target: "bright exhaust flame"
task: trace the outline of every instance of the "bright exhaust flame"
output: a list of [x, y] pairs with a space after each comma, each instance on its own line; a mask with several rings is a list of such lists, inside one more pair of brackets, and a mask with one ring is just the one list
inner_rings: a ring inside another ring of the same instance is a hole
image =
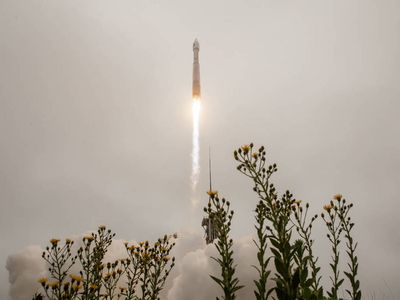
[[193, 124], [192, 147], [192, 173], [191, 177], [192, 185], [193, 190], [195, 190], [199, 180], [200, 169], [199, 158], [200, 151], [199, 140], [199, 129], [200, 115], [200, 111], [201, 105], [200, 98], [193, 98], [192, 110], [193, 118]]

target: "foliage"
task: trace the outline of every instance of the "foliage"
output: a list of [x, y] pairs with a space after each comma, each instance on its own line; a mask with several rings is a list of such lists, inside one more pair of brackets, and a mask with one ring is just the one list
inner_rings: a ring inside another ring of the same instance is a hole
[[[330, 265], [333, 274], [331, 278], [332, 286], [329, 291], [324, 291], [319, 273], [321, 269], [318, 265], [318, 258], [313, 252], [312, 227], [319, 215], [308, 216], [309, 206], [307, 202], [304, 207], [301, 201], [295, 198], [291, 192], [287, 190], [280, 198], [270, 177], [278, 170], [276, 164], [266, 165], [266, 152], [263, 146], [256, 150], [253, 144], [241, 146], [234, 153], [234, 158], [238, 163], [237, 170], [251, 179], [254, 185], [253, 189], [257, 194], [259, 199], [255, 211], [255, 227], [257, 236], [254, 242], [257, 248], [257, 257], [258, 265], [253, 267], [257, 269], [258, 278], [254, 281], [255, 285], [254, 295], [257, 300], [273, 299], [286, 300], [312, 300], [327, 299], [338, 300], [338, 292], [347, 277], [351, 288], [346, 290], [352, 300], [361, 300], [360, 282], [357, 278], [358, 266], [358, 260], [355, 251], [357, 246], [351, 234], [354, 226], [349, 215], [352, 204], [347, 205], [341, 195], [334, 195], [335, 204], [333, 201], [323, 207], [328, 212], [328, 216], [322, 215], [328, 230], [328, 238], [332, 246], [332, 261]], [[348, 258], [348, 271], [344, 273], [344, 279], [339, 269], [340, 257], [340, 237], [344, 231], [346, 241], [346, 251]], [[216, 212], [209, 207], [215, 207], [220, 203], [213, 200], [206, 211], [210, 215]], [[223, 266], [225, 252], [219, 251], [220, 257], [217, 261]], [[269, 264], [271, 259], [274, 264], [274, 272]], [[218, 238], [216, 245], [218, 250], [221, 244]], [[229, 252], [230, 258], [234, 253]], [[273, 271], [273, 278], [269, 278]], [[226, 286], [220, 283], [221, 287]]]
[[208, 206], [203, 209], [207, 213], [208, 217], [215, 226], [217, 230], [216, 242], [215, 246], [219, 254], [219, 258], [213, 258], [219, 265], [221, 269], [221, 278], [210, 275], [213, 280], [222, 288], [224, 295], [222, 299], [229, 300], [236, 299], [236, 292], [243, 287], [239, 285], [239, 281], [235, 274], [235, 269], [232, 246], [233, 246], [233, 240], [229, 237], [231, 223], [234, 213], [234, 211], [230, 209], [230, 202], [223, 198], [220, 200], [217, 192], [213, 191], [208, 192], [209, 198], [210, 196]]
[[[96, 232], [82, 238], [82, 246], [78, 248], [76, 256], [72, 254], [74, 242], [68, 238], [62, 246], [59, 239], [52, 239], [42, 256], [48, 265], [49, 277], [39, 279], [43, 292], [34, 294], [33, 299], [70, 300], [74, 299], [85, 300], [110, 300], [114, 299], [135, 300], [159, 299], [159, 295], [171, 270], [175, 264], [175, 258], [171, 259], [169, 255], [175, 244], [172, 240], [178, 236], [164, 236], [152, 245], [148, 241], [139, 243], [138, 245], [125, 243], [127, 257], [113, 262], [104, 262], [105, 255], [115, 235], [104, 226], [100, 226]], [[80, 270], [78, 274], [70, 273], [71, 269], [77, 261], [80, 265]]]
[[331, 202], [323, 207], [327, 213], [327, 217], [323, 214], [321, 214], [329, 231], [328, 238], [332, 245], [333, 257], [332, 256], [333, 261], [330, 265], [334, 276], [331, 280], [333, 285], [328, 295], [334, 299], [337, 299], [337, 288], [343, 283], [344, 279], [339, 279], [338, 262], [339, 264], [339, 255], [338, 246], [340, 242], [340, 236], [344, 231], [346, 242], [346, 250], [349, 260], [347, 264], [349, 271], [344, 273], [351, 285], [351, 290], [346, 289], [346, 291], [352, 300], [357, 300], [361, 299], [360, 283], [357, 278], [358, 268], [358, 257], [354, 254], [358, 244], [352, 239], [351, 232], [354, 226], [349, 215], [349, 211], [353, 207], [352, 203], [346, 205], [346, 200], [339, 193], [333, 197], [335, 201], [329, 201]]

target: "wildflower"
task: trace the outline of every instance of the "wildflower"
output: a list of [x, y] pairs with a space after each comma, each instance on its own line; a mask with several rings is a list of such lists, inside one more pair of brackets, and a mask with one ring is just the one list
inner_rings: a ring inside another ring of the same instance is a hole
[[219, 194], [217, 193], [219, 192], [210, 190], [206, 193], [211, 197], [209, 198], [213, 199]]
[[105, 230], [106, 228], [106, 226], [105, 225], [101, 225], [97, 228], [100, 230]]
[[323, 206], [324, 210], [326, 210], [329, 214], [330, 211], [333, 207], [330, 203], [328, 204], [327, 204]]
[[50, 242], [53, 246], [54, 247], [58, 246], [56, 245], [61, 241], [58, 239], [51, 239]]
[[67, 238], [66, 241], [66, 243], [67, 245], [72, 244], [72, 240]]
[[73, 283], [75, 281], [78, 283], [82, 281], [83, 281], [83, 280], [82, 276], [71, 274], [69, 275]]
[[252, 156], [254, 159], [257, 159], [259, 154], [257, 153], [253, 153]]
[[96, 284], [92, 283], [90, 286], [91, 291], [92, 290], [94, 290], [98, 289], [98, 286]]
[[333, 199], [339, 201], [342, 199], [342, 195], [341, 194], [337, 194], [333, 196]]
[[250, 145], [246, 144], [247, 145], [243, 145], [241, 148], [244, 154], [246, 155], [250, 150]]
[[44, 277], [41, 278], [37, 281], [43, 286], [45, 286], [46, 282], [47, 284], [48, 278]]
[[168, 262], [170, 259], [170, 257], [166, 256], [164, 258], [163, 256], [163, 261], [166, 262]]
[[83, 237], [83, 240], [87, 240], [88, 242], [92, 242], [94, 239], [94, 237], [90, 235]]
[[58, 288], [60, 283], [58, 282], [60, 281], [55, 281], [50, 283], [49, 282], [49, 287], [53, 289], [54, 289]]

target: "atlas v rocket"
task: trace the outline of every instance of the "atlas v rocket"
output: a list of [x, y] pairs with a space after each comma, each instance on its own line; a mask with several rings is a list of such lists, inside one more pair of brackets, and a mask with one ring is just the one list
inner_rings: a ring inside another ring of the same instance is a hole
[[197, 39], [196, 38], [193, 44], [193, 52], [194, 56], [193, 65], [193, 74], [192, 91], [192, 95], [193, 99], [201, 99], [200, 76], [199, 53], [200, 47]]

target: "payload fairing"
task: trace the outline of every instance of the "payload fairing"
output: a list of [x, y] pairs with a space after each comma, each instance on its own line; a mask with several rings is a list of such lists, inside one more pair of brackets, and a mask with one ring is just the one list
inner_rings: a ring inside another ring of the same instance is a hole
[[192, 91], [192, 95], [193, 99], [198, 99], [198, 101], [201, 97], [200, 78], [199, 52], [200, 48], [199, 43], [197, 39], [196, 38], [193, 44], [193, 52], [194, 56], [193, 65], [193, 76]]

